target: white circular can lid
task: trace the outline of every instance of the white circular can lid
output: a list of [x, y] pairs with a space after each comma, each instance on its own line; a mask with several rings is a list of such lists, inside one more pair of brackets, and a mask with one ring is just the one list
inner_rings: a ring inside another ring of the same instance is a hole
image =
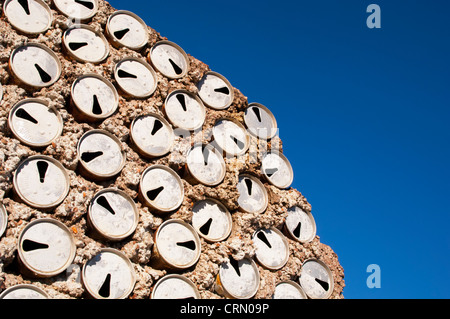
[[12, 72], [20, 81], [29, 86], [36, 88], [48, 87], [52, 85], [60, 78], [61, 72], [61, 63], [56, 54], [47, 47], [38, 43], [29, 43], [16, 48], [11, 55], [9, 64]]
[[265, 176], [270, 183], [275, 186], [281, 189], [285, 189], [290, 187], [293, 182], [294, 176], [292, 167], [290, 163], [286, 157], [282, 154], [277, 152], [272, 152], [265, 155], [262, 160], [261, 171]]
[[253, 240], [256, 250], [256, 259], [266, 268], [273, 270], [277, 270], [283, 267], [287, 263], [289, 256], [289, 246], [288, 242], [283, 234], [277, 229], [272, 228], [270, 229], [261, 229], [255, 232], [253, 236]]
[[226, 165], [222, 155], [219, 151], [210, 144], [199, 144], [192, 147], [187, 156], [187, 166], [189, 171], [197, 181], [208, 186], [216, 186], [222, 182], [226, 173]]
[[192, 209], [193, 210], [192, 225], [198, 234], [210, 242], [217, 242], [225, 240], [230, 235], [232, 228], [232, 220], [231, 215], [227, 208], [223, 204], [216, 200], [212, 199], [205, 199], [207, 200], [202, 200], [195, 203]]
[[88, 210], [88, 217], [94, 228], [101, 234], [109, 240], [118, 241], [125, 239], [135, 231], [139, 220], [139, 213], [135, 204], [131, 197], [124, 192], [117, 189], [109, 188], [100, 191], [95, 195], [90, 204]]
[[60, 137], [63, 131], [63, 121], [61, 115], [54, 107], [50, 107], [48, 102], [40, 99], [26, 99], [19, 102], [11, 109], [8, 120], [8, 125], [15, 137], [24, 144], [33, 147], [44, 147], [49, 145], [59, 137]]
[[334, 283], [333, 278], [331, 271], [326, 264], [318, 260], [312, 259], [304, 262], [301, 269], [299, 280], [299, 282], [306, 294], [312, 299], [328, 299], [331, 295], [333, 291], [334, 287]]
[[190, 131], [194, 131], [202, 128], [206, 118], [206, 111], [202, 101], [199, 97], [185, 90], [175, 90], [167, 96], [164, 106], [164, 110], [170, 122], [176, 127]]
[[164, 165], [153, 165], [145, 170], [142, 175], [140, 183], [140, 191], [144, 198], [146, 204], [158, 211], [165, 212], [170, 212], [179, 208], [184, 200], [184, 186], [181, 179], [174, 170]]
[[293, 281], [284, 281], [279, 283], [278, 283], [275, 289], [274, 295], [273, 295], [272, 299], [280, 299], [284, 300], [289, 299], [308, 299], [307, 295], [305, 293], [301, 287], [300, 285]]
[[306, 243], [310, 242], [315, 238], [316, 234], [316, 224], [313, 215], [304, 211], [298, 206], [295, 206], [288, 209], [288, 216], [286, 217], [285, 224], [287, 230], [290, 236], [301, 243]]
[[113, 85], [108, 80], [101, 76], [96, 74], [84, 74], [75, 80], [71, 88], [71, 98], [75, 107], [81, 113], [87, 118], [97, 121], [105, 119], [113, 115], [117, 110], [119, 106], [119, 96], [117, 91]]
[[169, 41], [164, 40], [156, 43], [152, 48], [149, 55], [149, 59], [153, 66], [160, 72], [165, 76], [171, 79], [175, 79], [183, 77], [187, 74], [189, 66], [189, 60], [186, 54], [183, 49], [176, 44]]
[[130, 132], [131, 138], [141, 154], [147, 157], [159, 157], [168, 154], [171, 150], [174, 142], [175, 136], [174, 132], [169, 123], [162, 117], [156, 114], [146, 114], [148, 115], [139, 116], [132, 122]]
[[70, 187], [70, 180], [67, 171], [59, 162], [52, 158], [47, 156], [36, 155], [25, 159], [18, 167], [14, 175], [13, 183], [14, 189], [17, 194], [25, 203], [34, 208], [43, 209], [47, 209], [55, 207], [62, 203], [68, 194]]
[[96, 178], [103, 179], [111, 178], [119, 174], [122, 170], [126, 162], [126, 158], [120, 142], [117, 137], [108, 132], [101, 130], [91, 130], [84, 134], [81, 138], [78, 144], [78, 157], [81, 165], [91, 174]]
[[276, 135], [278, 131], [277, 124], [276, 120], [274, 116], [268, 108], [258, 103], [251, 103], [247, 109], [245, 110], [244, 119], [248, 131], [254, 136], [263, 139], [267, 140], [272, 138]]
[[226, 153], [231, 155], [238, 156], [243, 154], [247, 151], [249, 147], [250, 141], [249, 137], [245, 129], [241, 124], [236, 121], [228, 119], [219, 119], [215, 124], [213, 131], [214, 143], [221, 149]]
[[62, 40], [66, 50], [73, 58], [81, 62], [99, 63], [105, 60], [108, 56], [110, 52], [109, 45], [105, 37], [88, 25], [74, 25], [64, 32]]
[[53, 20], [53, 16], [51, 11], [47, 4], [41, 0], [26, 1], [16, 0], [6, 0], [4, 4], [3, 11], [11, 24], [14, 27], [21, 32], [28, 34], [38, 34], [46, 31], [51, 25]]
[[243, 174], [239, 176], [239, 180], [237, 185], [237, 189], [239, 193], [238, 203], [241, 209], [249, 213], [261, 213], [265, 211], [268, 205], [268, 195], [266, 190], [264, 186], [259, 179], [251, 175], [247, 174]]
[[220, 74], [216, 72], [207, 72], [197, 85], [199, 92], [200, 97], [206, 105], [214, 109], [218, 110], [222, 110], [226, 109], [230, 107], [233, 101], [234, 97], [234, 90], [229, 81], [224, 77]]
[[41, 289], [33, 285], [29, 284], [21, 284], [14, 286], [7, 289], [0, 295], [0, 299], [5, 299], [20, 300], [18, 299], [28, 300], [49, 299], [47, 293]]
[[82, 271], [82, 278], [84, 285], [91, 296], [97, 299], [125, 299], [130, 295], [134, 288], [136, 280], [135, 272], [133, 266], [128, 258], [121, 252], [117, 250], [109, 248], [101, 249], [101, 252], [94, 257], [85, 264]]
[[142, 60], [137, 58], [126, 58], [116, 64], [114, 74], [115, 79], [120, 88], [129, 96], [142, 99], [150, 96], [155, 92], [158, 83], [156, 73], [149, 64]]
[[52, 277], [59, 274], [68, 268], [74, 259], [76, 251], [74, 239], [69, 229], [62, 223], [53, 219], [46, 218], [33, 221], [23, 230], [19, 237], [18, 251], [20, 260], [28, 270], [41, 277]]
[[59, 11], [66, 16], [73, 19], [81, 21], [86, 21], [93, 17], [97, 13], [98, 9], [98, 0], [53, 0], [53, 4], [54, 3], [58, 11]]
[[201, 243], [197, 233], [193, 227], [186, 223], [180, 220], [173, 219], [165, 222], [159, 227], [155, 235], [155, 244], [160, 255], [166, 262], [178, 269], [185, 269], [191, 267], [198, 261], [201, 251]]
[[143, 20], [135, 14], [131, 12], [123, 10], [119, 10], [112, 14], [107, 21], [106, 30], [112, 42], [117, 45], [126, 47], [133, 50], [141, 50], [148, 42], [148, 31], [147, 26]]
[[219, 271], [220, 281], [221, 284], [226, 293], [236, 299], [248, 299], [254, 296], [259, 288], [260, 282], [260, 275], [255, 262], [248, 257], [238, 261], [231, 257], [228, 261], [222, 264]]
[[0, 205], [0, 238], [5, 232], [7, 227], [8, 221], [8, 215], [7, 211], [5, 207], [1, 202]]
[[197, 289], [191, 280], [181, 275], [175, 274], [171, 274], [165, 276], [158, 281], [154, 287], [151, 294], [151, 299], [200, 299], [200, 295]]

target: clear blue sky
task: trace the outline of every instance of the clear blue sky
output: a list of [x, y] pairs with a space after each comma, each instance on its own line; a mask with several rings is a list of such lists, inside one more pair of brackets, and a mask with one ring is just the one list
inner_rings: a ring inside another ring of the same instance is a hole
[[[331, 246], [338, 255], [346, 274], [345, 298], [450, 298], [450, 207], [449, 203], [450, 179], [450, 52], [449, 1], [380, 0], [264, 1], [235, 1], [174, 0], [170, 1], [110, 0], [114, 8], [130, 10], [142, 17], [147, 24], [225, 77], [252, 101], [268, 106], [277, 118], [286, 154], [293, 166], [295, 173], [294, 188], [299, 189], [311, 202], [321, 241]], [[381, 29], [369, 29], [366, 25], [366, 8], [373, 2], [381, 7]], [[381, 289], [368, 289], [366, 267], [377, 263], [381, 269]]]

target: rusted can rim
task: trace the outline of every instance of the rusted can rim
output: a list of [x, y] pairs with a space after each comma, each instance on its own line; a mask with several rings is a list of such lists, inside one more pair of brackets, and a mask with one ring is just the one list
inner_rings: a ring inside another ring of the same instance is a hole
[[[8, 126], [16, 138], [22, 143], [29, 146], [39, 148], [47, 146], [51, 144], [59, 137], [60, 137], [64, 129], [63, 120], [58, 110], [54, 107], [49, 105], [48, 101], [42, 99], [32, 98], [27, 98], [15, 104], [12, 108], [9, 114], [8, 121]], [[27, 140], [20, 135], [13, 124], [13, 117], [17, 109], [18, 109], [23, 105], [29, 103], [35, 103], [44, 105], [49, 111], [55, 114], [57, 121], [59, 125], [59, 128], [54, 137], [50, 140], [44, 143], [34, 143]]]

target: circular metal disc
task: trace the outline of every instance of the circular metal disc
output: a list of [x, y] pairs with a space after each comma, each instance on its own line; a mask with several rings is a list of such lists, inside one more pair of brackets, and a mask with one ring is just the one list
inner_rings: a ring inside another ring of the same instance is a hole
[[0, 295], [0, 299], [13, 299], [18, 300], [20, 299], [25, 300], [29, 300], [48, 299], [49, 298], [46, 292], [39, 288], [33, 285], [25, 284], [21, 284], [14, 286], [7, 289]]
[[191, 280], [181, 275], [173, 274], [165, 276], [158, 281], [154, 287], [151, 295], [151, 299], [200, 299], [200, 295], [197, 289]]
[[226, 262], [221, 265], [219, 272], [221, 286], [225, 293], [231, 297], [237, 299], [248, 299], [253, 297], [256, 293], [259, 287], [260, 281], [260, 277], [259, 272], [255, 263], [252, 259], [246, 258], [238, 261], [231, 258]]
[[213, 133], [214, 143], [227, 154], [237, 156], [242, 155], [248, 150], [250, 141], [246, 131], [244, 127], [239, 123], [235, 121], [226, 119], [218, 120], [213, 128]]
[[219, 74], [215, 72], [207, 72], [197, 85], [199, 92], [200, 97], [206, 105], [214, 109], [221, 110], [226, 109], [230, 107], [233, 101], [234, 97], [234, 89], [226, 78]]
[[230, 235], [232, 227], [232, 219], [230, 213], [223, 204], [216, 200], [212, 199], [207, 199], [205, 200], [199, 201], [194, 204], [193, 209], [192, 226], [197, 230], [198, 234], [210, 242], [219, 242], [225, 240]]
[[322, 262], [318, 260], [307, 260], [303, 265], [300, 273], [299, 282], [306, 294], [312, 299], [328, 299], [331, 295], [333, 291], [334, 287], [334, 283], [332, 274], [330, 270], [327, 265]]
[[108, 56], [110, 51], [108, 43], [105, 37], [100, 33], [95, 31], [94, 29], [87, 25], [75, 25], [67, 30], [64, 34], [62, 39], [67, 52], [75, 59], [81, 62], [99, 63], [105, 60]]
[[256, 257], [260, 264], [267, 268], [271, 270], [277, 270], [283, 267], [287, 263], [289, 256], [289, 246], [287, 241], [283, 234], [278, 230], [274, 228], [270, 229], [261, 229], [255, 232], [253, 236], [253, 240], [256, 250]]
[[99, 130], [92, 130], [84, 134], [80, 140], [78, 146], [78, 157], [81, 165], [91, 174], [96, 178], [103, 179], [111, 178], [119, 174], [122, 170], [126, 161], [125, 155], [120, 142], [115, 136], [105, 131]]
[[290, 236], [301, 243], [306, 243], [311, 242], [315, 238], [316, 234], [316, 224], [313, 215], [309, 213], [304, 212], [300, 207], [296, 206], [288, 209], [288, 215], [285, 221], [285, 226]]
[[174, 132], [169, 123], [162, 117], [156, 114], [148, 114], [146, 115], [138, 117], [132, 122], [130, 132], [131, 138], [141, 154], [147, 157], [159, 157], [168, 154], [172, 148], [175, 137]]
[[206, 111], [204, 106], [199, 97], [185, 90], [176, 90], [169, 94], [165, 102], [164, 110], [170, 122], [176, 127], [190, 131], [194, 131], [202, 128], [206, 118]]
[[8, 221], [8, 215], [7, 211], [5, 207], [1, 202], [0, 205], [0, 238], [5, 232], [7, 227]]
[[29, 43], [15, 49], [12, 53], [10, 59], [10, 67], [12, 72], [20, 81], [29, 86], [36, 88], [48, 87], [52, 85], [60, 78], [61, 72], [61, 63], [55, 53], [45, 46], [37, 43]]
[[276, 135], [278, 130], [277, 125], [276, 119], [268, 108], [260, 104], [256, 103], [252, 103], [245, 111], [244, 120], [248, 130], [253, 136], [263, 139], [267, 140], [272, 138]]
[[118, 46], [124, 46], [133, 50], [141, 50], [148, 42], [148, 31], [147, 26], [143, 20], [135, 14], [131, 12], [123, 10], [119, 10], [112, 14], [107, 21], [106, 30], [112, 42]]
[[125, 193], [116, 189], [104, 189], [96, 194], [90, 204], [88, 211], [88, 216], [89, 220], [95, 229], [107, 239], [115, 241], [119, 241], [128, 237], [136, 230], [139, 218], [139, 213], [133, 200]]
[[97, 299], [125, 299], [130, 295], [134, 288], [136, 280], [134, 269], [129, 259], [121, 252], [110, 248], [106, 248], [85, 264], [82, 271], [82, 277], [84, 285], [91, 296]]
[[158, 211], [165, 212], [170, 212], [179, 208], [184, 200], [184, 187], [180, 177], [173, 170], [166, 166], [162, 165], [155, 165], [148, 168], [143, 172], [140, 183], [140, 191], [144, 198], [146, 204]]
[[281, 282], [276, 286], [274, 294], [272, 298], [275, 299], [280, 299], [284, 300], [289, 299], [308, 299], [307, 295], [305, 293], [299, 284], [296, 283], [292, 281], [284, 281], [282, 282]]
[[28, 158], [21, 163], [15, 173], [13, 181], [14, 190], [21, 199], [30, 206], [36, 208], [46, 209], [55, 207], [62, 203], [68, 194], [70, 186], [70, 182], [68, 174], [64, 167], [57, 161], [50, 157], [37, 155]]
[[115, 80], [121, 89], [129, 96], [137, 98], [146, 98], [150, 96], [155, 92], [158, 83], [156, 74], [150, 65], [144, 61], [136, 58], [128, 58], [117, 63], [114, 73]]
[[23, 230], [19, 238], [18, 250], [20, 259], [24, 266], [36, 275], [43, 277], [52, 277], [59, 274], [68, 268], [74, 259], [76, 251], [76, 246], [72, 234], [66, 226], [60, 222], [53, 219], [44, 218], [33, 221]]
[[189, 67], [189, 60], [186, 54], [181, 47], [174, 43], [169, 41], [160, 41], [153, 46], [149, 55], [149, 59], [154, 67], [165, 76], [171, 79], [175, 79], [183, 77], [186, 75]]
[[44, 147], [49, 145], [62, 134], [63, 128], [63, 121], [61, 116], [55, 108], [49, 106], [46, 101], [37, 99], [26, 99], [16, 104], [11, 110], [8, 119], [8, 125], [15, 137], [24, 144], [33, 147]]
[[119, 104], [119, 96], [114, 86], [106, 79], [96, 74], [86, 74], [79, 77], [73, 84], [71, 90], [71, 98], [74, 105], [81, 114], [89, 120], [97, 121], [105, 119], [113, 115], [117, 111]]
[[196, 231], [188, 224], [180, 220], [171, 219], [165, 222], [159, 227], [155, 235], [155, 242], [159, 255], [169, 264], [178, 269], [185, 269], [194, 265], [199, 259], [201, 251], [201, 243]]
[[73, 19], [81, 21], [86, 21], [90, 19], [97, 13], [98, 9], [98, 0], [53, 0], [53, 4], [54, 3], [58, 11], [59, 11], [66, 16]]
[[266, 190], [263, 184], [255, 177], [251, 175], [245, 174], [239, 175], [239, 181], [237, 187], [239, 194], [238, 204], [243, 211], [250, 213], [261, 213], [265, 211], [268, 205], [268, 195]]
[[291, 186], [294, 178], [293, 174], [293, 170], [291, 165], [286, 157], [280, 153], [274, 152], [272, 153], [267, 153], [264, 157], [262, 161], [261, 171], [265, 176], [270, 183], [275, 186], [281, 189], [285, 189]]
[[187, 167], [191, 175], [199, 182], [208, 186], [216, 186], [222, 182], [226, 173], [226, 165], [222, 155], [218, 150], [209, 144], [205, 145], [195, 145], [189, 152], [187, 156]]
[[51, 10], [45, 2], [41, 0], [28, 1], [12, 0], [5, 1], [3, 11], [7, 17], [12, 26], [21, 32], [28, 34], [38, 34], [46, 31], [51, 25], [53, 20], [53, 16]]

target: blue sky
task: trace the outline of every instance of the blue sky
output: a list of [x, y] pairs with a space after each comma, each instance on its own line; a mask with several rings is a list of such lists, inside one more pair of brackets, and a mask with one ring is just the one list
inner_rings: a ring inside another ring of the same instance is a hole
[[[321, 241], [331, 246], [338, 255], [346, 274], [344, 296], [349, 299], [362, 298], [449, 298], [450, 272], [449, 199], [450, 183], [450, 62], [450, 29], [448, 25], [450, 1], [379, 0], [261, 1], [171, 1], [109, 0], [114, 7], [135, 12], [150, 26], [216, 71], [222, 74], [252, 102], [258, 102], [269, 107], [277, 119], [286, 154], [296, 172], [293, 187], [302, 192], [312, 205]], [[381, 29], [368, 29], [366, 8], [373, 2], [381, 7]], [[369, 289], [366, 284], [369, 264], [379, 264], [381, 271], [381, 288]]]

